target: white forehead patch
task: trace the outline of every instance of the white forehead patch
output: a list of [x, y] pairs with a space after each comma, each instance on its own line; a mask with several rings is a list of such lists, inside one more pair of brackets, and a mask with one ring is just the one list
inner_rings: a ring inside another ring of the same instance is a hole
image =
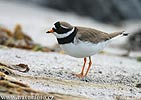
[[56, 29], [55, 25], [53, 25], [53, 28]]

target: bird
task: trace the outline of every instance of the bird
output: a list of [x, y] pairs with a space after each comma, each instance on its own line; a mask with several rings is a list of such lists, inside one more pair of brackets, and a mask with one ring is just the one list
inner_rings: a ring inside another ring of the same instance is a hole
[[[117, 35], [127, 36], [128, 34], [123, 31], [110, 33], [110, 34], [96, 29], [87, 27], [75, 26], [72, 25], [67, 22], [63, 21], [57, 21], [56, 23], [55, 21], [53, 28], [52, 28], [45, 33], [53, 33], [57, 39], [58, 42], [60, 46], [64, 51], [67, 54], [74, 57], [79, 58], [84, 58], [84, 61], [81, 72], [78, 74], [72, 74], [75, 75], [77, 77], [82, 78], [86, 77], [89, 71], [92, 64], [91, 56], [99, 52], [104, 49], [105, 46], [110, 43], [110, 42], [113, 38], [119, 36]], [[88, 57], [89, 59], [89, 63], [86, 72], [84, 73], [86, 63], [87, 59]]]

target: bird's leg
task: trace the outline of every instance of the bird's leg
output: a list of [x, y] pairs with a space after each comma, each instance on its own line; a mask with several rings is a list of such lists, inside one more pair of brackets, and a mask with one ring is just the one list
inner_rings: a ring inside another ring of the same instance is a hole
[[85, 74], [84, 77], [87, 76], [88, 73], [92, 64], [91, 57], [89, 55], [89, 65]]
[[86, 62], [86, 58], [84, 58], [84, 62], [81, 73], [79, 74], [83, 75], [84, 74], [84, 70]]
[[86, 62], [86, 58], [84, 58], [84, 62], [81, 73], [79, 74], [74, 74], [75, 76], [80, 77], [84, 77], [84, 70]]

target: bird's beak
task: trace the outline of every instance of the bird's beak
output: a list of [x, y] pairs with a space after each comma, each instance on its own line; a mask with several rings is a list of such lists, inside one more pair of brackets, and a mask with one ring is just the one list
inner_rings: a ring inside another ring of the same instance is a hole
[[55, 30], [51, 29], [46, 32], [47, 33], [53, 33], [54, 31]]

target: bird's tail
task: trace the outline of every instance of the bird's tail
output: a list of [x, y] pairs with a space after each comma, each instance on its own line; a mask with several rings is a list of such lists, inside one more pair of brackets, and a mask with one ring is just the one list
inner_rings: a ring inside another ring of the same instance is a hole
[[122, 32], [116, 32], [109, 34], [111, 39], [112, 38], [113, 38], [120, 35], [125, 36], [126, 36], [130, 33], [126, 33], [125, 31], [120, 31]]

